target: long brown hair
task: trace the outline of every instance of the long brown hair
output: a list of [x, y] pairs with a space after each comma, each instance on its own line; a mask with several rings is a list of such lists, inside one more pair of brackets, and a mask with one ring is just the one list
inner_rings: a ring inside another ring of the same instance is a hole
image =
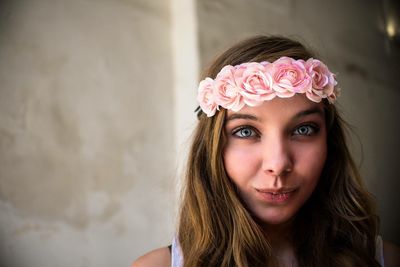
[[[222, 155], [226, 140], [224, 129], [226, 110], [222, 109], [214, 116], [210, 118], [198, 110], [198, 124], [194, 134], [187, 167], [180, 211], [178, 237], [183, 254], [185, 267], [210, 266], [234, 266], [245, 267], [264, 266], [274, 261], [270, 245], [261, 228], [241, 202], [233, 184], [225, 172]], [[345, 136], [346, 123], [342, 120], [334, 105], [325, 103], [328, 147], [328, 156], [318, 185], [311, 197], [296, 215], [293, 232], [294, 247], [299, 266], [380, 266], [375, 260], [375, 240], [378, 230], [378, 218], [375, 213], [374, 201], [364, 186], [358, 171], [349, 152]], [[299, 42], [279, 36], [256, 36], [236, 44], [215, 60], [202, 76], [214, 78], [224, 65], [235, 65], [246, 62], [273, 61], [283, 56], [306, 60], [315, 55]]]

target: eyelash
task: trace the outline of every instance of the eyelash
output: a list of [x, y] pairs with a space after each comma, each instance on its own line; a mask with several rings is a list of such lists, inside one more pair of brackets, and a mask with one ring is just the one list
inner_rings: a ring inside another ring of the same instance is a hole
[[[259, 137], [259, 133], [258, 132], [254, 127], [246, 125], [237, 128], [233, 130], [232, 135], [238, 138], [245, 139], [251, 138], [255, 138]], [[320, 129], [318, 125], [312, 124], [302, 124], [304, 125], [297, 126], [294, 131], [293, 130], [292, 136], [311, 136], [317, 133], [318, 133], [319, 129]], [[305, 127], [309, 128], [307, 133], [300, 134], [302, 133], [296, 133], [301, 127]], [[250, 135], [246, 136], [240, 135], [240, 132], [244, 130], [249, 130], [250, 132], [251, 130]]]
[[[318, 133], [319, 129], [319, 127], [317, 125], [313, 124], [305, 124], [301, 125], [295, 128], [293, 135], [296, 136], [310, 136], [315, 134]], [[299, 130], [299, 129], [303, 127], [308, 127], [308, 128], [310, 132], [309, 132], [305, 134], [295, 134], [295, 132]]]
[[[256, 129], [254, 129], [254, 127], [246, 125], [242, 126], [241, 126], [233, 130], [232, 135], [239, 138], [245, 139], [252, 138], [260, 136], [259, 135]], [[239, 133], [243, 130], [249, 130], [251, 131], [251, 135], [249, 136], [240, 136]]]

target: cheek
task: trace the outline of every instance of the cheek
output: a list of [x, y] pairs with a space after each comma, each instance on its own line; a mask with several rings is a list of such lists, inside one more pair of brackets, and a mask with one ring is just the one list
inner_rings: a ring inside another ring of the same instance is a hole
[[327, 147], [325, 142], [321, 142], [321, 144], [310, 147], [307, 147], [303, 149], [298, 149], [296, 154], [297, 170], [302, 174], [301, 176], [306, 178], [312, 183], [317, 183], [321, 174], [326, 161], [327, 153]]
[[238, 146], [227, 146], [223, 154], [223, 158], [225, 169], [227, 173], [228, 177], [229, 177], [237, 184], [244, 180], [255, 172], [257, 171], [258, 162], [257, 157], [257, 152], [250, 148], [245, 148]]

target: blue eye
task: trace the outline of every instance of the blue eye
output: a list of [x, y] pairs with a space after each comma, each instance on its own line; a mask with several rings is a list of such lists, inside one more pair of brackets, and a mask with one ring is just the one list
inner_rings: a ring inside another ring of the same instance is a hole
[[233, 135], [238, 137], [241, 138], [248, 138], [256, 136], [256, 131], [250, 127], [241, 127], [233, 132]]
[[311, 135], [317, 132], [318, 130], [319, 129], [315, 126], [309, 125], [304, 125], [297, 127], [294, 132], [294, 135], [298, 135], [307, 136]]

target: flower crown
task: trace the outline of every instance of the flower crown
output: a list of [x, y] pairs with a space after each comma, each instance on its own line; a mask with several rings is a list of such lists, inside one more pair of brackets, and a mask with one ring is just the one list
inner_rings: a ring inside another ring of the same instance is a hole
[[203, 112], [209, 117], [213, 116], [220, 107], [234, 111], [239, 111], [245, 104], [252, 107], [260, 105], [264, 100], [271, 100], [276, 97], [287, 98], [291, 97], [298, 93], [306, 94], [307, 98], [318, 103], [324, 98], [328, 99], [329, 103], [334, 103], [339, 93], [339, 88], [336, 87], [337, 83], [335, 76], [327, 67], [324, 63], [316, 59], [311, 58], [306, 61], [302, 60], [297, 60], [287, 57], [282, 57], [271, 63], [266, 61], [260, 62], [250, 62], [241, 64], [234, 66], [228, 65], [223, 67], [214, 80], [208, 77], [201, 81], [199, 85], [197, 99]]

